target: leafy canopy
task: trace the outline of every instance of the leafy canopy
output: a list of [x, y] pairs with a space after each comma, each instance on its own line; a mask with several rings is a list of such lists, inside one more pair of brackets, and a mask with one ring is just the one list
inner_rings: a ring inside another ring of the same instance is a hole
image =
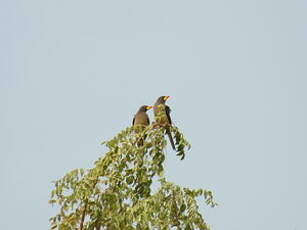
[[[157, 127], [151, 125], [145, 128], [133, 127], [126, 128], [111, 140], [103, 143], [108, 149], [107, 153], [96, 161], [94, 167], [88, 170], [76, 169], [69, 172], [60, 179], [54, 182], [55, 188], [52, 190], [50, 204], [56, 204], [60, 207], [58, 214], [50, 218], [51, 229], [68, 230], [72, 229], [87, 230], [137, 230], [200, 229], [205, 230], [209, 228], [199, 212], [196, 197], [203, 196], [206, 203], [213, 207], [217, 204], [213, 201], [212, 192], [204, 189], [194, 189], [184, 188], [167, 181], [164, 175], [164, 166], [166, 142], [164, 137], [165, 127]], [[175, 139], [178, 157], [184, 159], [186, 150], [191, 147], [177, 127], [173, 126], [170, 129]], [[157, 191], [153, 193], [152, 186], [153, 180], [157, 180], [160, 186]], [[142, 146], [137, 144], [140, 139], [145, 139]]]

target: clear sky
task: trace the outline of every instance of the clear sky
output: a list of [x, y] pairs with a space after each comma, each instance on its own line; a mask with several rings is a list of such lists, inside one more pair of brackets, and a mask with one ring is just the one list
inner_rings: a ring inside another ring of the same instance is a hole
[[52, 186], [51, 181], [59, 178], [72, 168], [90, 168], [96, 159], [104, 153], [100, 142], [111, 138], [119, 131], [130, 125], [134, 114], [140, 105], [153, 103], [159, 95], [169, 95], [173, 121], [184, 133], [193, 146], [184, 161], [177, 159], [168, 147], [166, 164], [168, 180], [184, 186], [211, 189], [220, 205], [216, 208], [202, 207], [202, 213], [213, 230], [257, 230], [261, 229], [307, 230], [307, 110], [306, 106], [307, 92], [307, 0], [271, 0], [159, 1], [51, 0], [1, 0], [0, 5], [0, 104], [1, 108], [0, 119], [0, 230], [30, 229], [39, 230], [49, 228], [48, 218], [56, 211], [47, 204]]

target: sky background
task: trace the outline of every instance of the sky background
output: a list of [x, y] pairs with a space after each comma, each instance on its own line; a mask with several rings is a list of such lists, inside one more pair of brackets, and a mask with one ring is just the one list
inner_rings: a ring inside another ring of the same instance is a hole
[[92, 167], [94, 161], [104, 153], [100, 142], [111, 138], [121, 130], [130, 125], [134, 114], [140, 105], [151, 104], [161, 95], [170, 95], [169, 105], [172, 109], [172, 119], [185, 135], [192, 145], [184, 161], [180, 161], [169, 147], [167, 151], [166, 172], [167, 179], [179, 185], [212, 190], [219, 205], [215, 208], [200, 207], [204, 217], [213, 230], [257, 230], [262, 229], [307, 230], [307, 108], [306, 104], [307, 92], [307, 1], [262, 0], [168, 1], [130, 1], [26, 0], [0, 0], [0, 152], [1, 156], [0, 167], [0, 230], [30, 229], [39, 230], [49, 228], [48, 220], [56, 210], [47, 204], [52, 187], [52, 181], [58, 179], [71, 169]]

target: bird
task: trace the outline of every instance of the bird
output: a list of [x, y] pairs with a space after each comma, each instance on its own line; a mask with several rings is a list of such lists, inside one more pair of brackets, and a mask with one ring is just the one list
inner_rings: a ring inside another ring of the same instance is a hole
[[176, 151], [176, 149], [171, 133], [169, 126], [173, 125], [172, 124], [172, 121], [170, 115], [171, 110], [169, 106], [165, 104], [166, 100], [167, 100], [171, 97], [169, 96], [160, 96], [155, 103], [153, 107], [155, 119], [158, 124], [162, 126], [165, 126], [166, 132], [167, 136], [168, 135], [172, 148]]
[[[144, 105], [143, 106], [142, 105], [134, 116], [132, 123], [133, 126], [136, 127], [136, 131], [139, 132], [143, 131], [146, 127], [150, 125], [150, 121], [148, 116], [146, 112], [152, 108], [152, 106]], [[146, 137], [146, 135], [140, 139], [137, 144], [139, 145], [137, 146], [142, 146], [144, 141]]]

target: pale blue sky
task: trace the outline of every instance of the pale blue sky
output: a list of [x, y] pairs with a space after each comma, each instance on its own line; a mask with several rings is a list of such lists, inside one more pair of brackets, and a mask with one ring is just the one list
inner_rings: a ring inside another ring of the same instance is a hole
[[180, 185], [212, 189], [220, 206], [213, 209], [206, 207], [201, 209], [205, 218], [213, 230], [257, 230], [262, 229], [307, 230], [307, 124], [306, 120], [307, 54], [307, 2], [302, 0], [212, 1], [119, 1], [35, 0], [1, 0], [0, 5], [0, 103], [1, 107], [0, 120], [0, 204], [0, 230], [31, 229], [39, 230], [49, 228], [48, 218], [55, 212], [47, 203], [52, 186], [51, 181], [60, 177], [73, 168], [89, 168], [104, 151], [99, 142], [109, 139], [122, 129], [131, 124], [132, 117], [140, 105], [153, 103], [159, 95], [169, 95], [174, 123], [184, 132], [192, 147], [184, 162], [176, 158], [170, 148], [167, 152], [167, 178]]

